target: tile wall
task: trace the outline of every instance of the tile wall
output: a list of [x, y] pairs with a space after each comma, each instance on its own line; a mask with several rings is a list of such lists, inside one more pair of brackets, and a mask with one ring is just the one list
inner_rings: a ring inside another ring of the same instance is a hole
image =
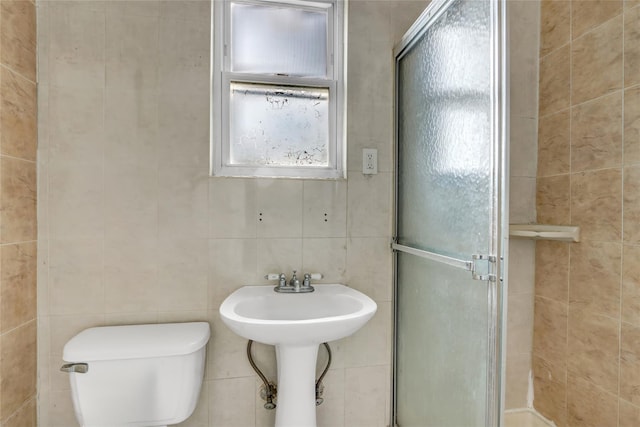
[[636, 1], [542, 1], [541, 17], [540, 76], [537, 207], [538, 222], [581, 226], [582, 241], [578, 243], [538, 242], [536, 248], [534, 342], [533, 360], [536, 409], [560, 426], [613, 426], [628, 427], [640, 425], [640, 229], [640, 150], [640, 3]]
[[36, 427], [36, 325], [36, 240], [37, 236], [36, 217], [36, 151], [37, 147], [36, 96], [36, 9], [33, 1], [1, 1], [0, 6], [0, 427]]
[[[183, 425], [229, 427], [272, 426], [274, 411], [266, 411], [258, 395], [259, 384], [245, 357], [245, 343], [220, 323], [217, 310], [222, 299], [239, 286], [264, 282], [263, 274], [295, 270], [324, 273], [326, 282], [344, 282], [372, 296], [378, 303], [378, 314], [355, 336], [332, 344], [335, 360], [325, 382], [325, 403], [318, 408], [319, 426], [386, 426], [389, 414], [392, 270], [390, 253], [392, 180], [392, 47], [425, 6], [423, 1], [349, 1], [348, 181], [318, 181], [209, 178], [209, 69], [210, 5], [208, 1], [39, 1], [38, 12], [40, 144], [38, 149], [40, 250], [38, 269], [39, 331], [39, 426], [68, 427], [75, 425], [67, 377], [59, 371], [63, 344], [78, 331], [96, 325], [196, 320], [208, 320], [212, 326], [205, 385], [195, 415]], [[378, 148], [380, 174], [370, 177], [361, 175], [361, 148]], [[271, 379], [276, 378], [273, 348], [257, 345], [255, 357]]]
[[[535, 213], [538, 95], [537, 91], [540, 1], [510, 1], [508, 5], [509, 33], [510, 101], [510, 223], [523, 224], [535, 222]], [[509, 271], [508, 294], [505, 409], [527, 408], [528, 403], [529, 380], [531, 369], [534, 289], [535, 245], [533, 241], [512, 239], [509, 242]]]

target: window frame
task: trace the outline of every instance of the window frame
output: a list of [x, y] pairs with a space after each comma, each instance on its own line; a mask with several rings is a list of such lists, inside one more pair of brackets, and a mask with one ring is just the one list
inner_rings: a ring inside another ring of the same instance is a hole
[[[346, 104], [346, 65], [345, 56], [346, 48], [345, 17], [346, 7], [345, 0], [213, 0], [212, 24], [211, 84], [211, 117], [210, 124], [211, 164], [210, 171], [212, 176], [227, 177], [271, 177], [317, 179], [345, 179], [346, 167]], [[297, 87], [313, 87], [329, 89], [329, 123], [328, 166], [283, 166], [273, 165], [257, 166], [231, 165], [229, 160], [230, 142], [229, 137], [230, 131], [229, 110], [231, 82], [262, 84]], [[318, 6], [330, 8], [327, 26], [327, 78], [298, 77], [270, 74], [232, 72], [229, 42], [230, 36], [230, 3], [263, 5], [267, 3], [286, 7], [291, 6], [299, 9], [318, 10]]]

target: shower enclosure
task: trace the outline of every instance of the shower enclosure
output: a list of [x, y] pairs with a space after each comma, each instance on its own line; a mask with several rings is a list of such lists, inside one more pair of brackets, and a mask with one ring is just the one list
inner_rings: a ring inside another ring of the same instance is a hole
[[423, 13], [396, 48], [396, 200], [394, 249], [395, 253], [395, 305], [394, 406], [392, 425], [430, 427], [497, 426], [500, 422], [501, 406], [504, 302], [506, 281], [507, 179], [507, 109], [505, 51], [505, 3], [499, 0], [435, 0]]

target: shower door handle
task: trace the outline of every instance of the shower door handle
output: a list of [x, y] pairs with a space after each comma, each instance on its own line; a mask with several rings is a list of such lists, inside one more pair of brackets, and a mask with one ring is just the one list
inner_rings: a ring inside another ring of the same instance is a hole
[[477, 261], [486, 261], [490, 264], [495, 263], [497, 259], [495, 255], [473, 254], [470, 260], [463, 260], [443, 255], [433, 252], [423, 250], [399, 244], [394, 241], [391, 245], [392, 250], [406, 253], [426, 259], [444, 264], [471, 272], [472, 279], [476, 280], [496, 282], [496, 274], [481, 274], [478, 272]]

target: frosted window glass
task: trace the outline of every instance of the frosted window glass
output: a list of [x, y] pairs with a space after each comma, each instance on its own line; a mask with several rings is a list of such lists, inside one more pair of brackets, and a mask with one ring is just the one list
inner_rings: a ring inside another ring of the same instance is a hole
[[465, 258], [474, 253], [486, 253], [489, 249], [492, 216], [491, 212], [493, 192], [492, 135], [491, 123], [492, 119], [490, 1], [456, 1], [428, 29], [398, 64], [398, 88], [399, 183], [398, 198], [399, 208], [398, 231], [400, 243], [452, 256]]
[[327, 37], [329, 9], [321, 10], [296, 9], [293, 5], [286, 7], [278, 6], [231, 3], [231, 55], [233, 72], [248, 73], [282, 74], [292, 76], [327, 77]]
[[235, 165], [258, 166], [270, 165], [275, 166], [308, 166], [327, 167], [329, 163], [329, 90], [324, 88], [292, 87], [232, 82], [230, 90], [230, 164]]

